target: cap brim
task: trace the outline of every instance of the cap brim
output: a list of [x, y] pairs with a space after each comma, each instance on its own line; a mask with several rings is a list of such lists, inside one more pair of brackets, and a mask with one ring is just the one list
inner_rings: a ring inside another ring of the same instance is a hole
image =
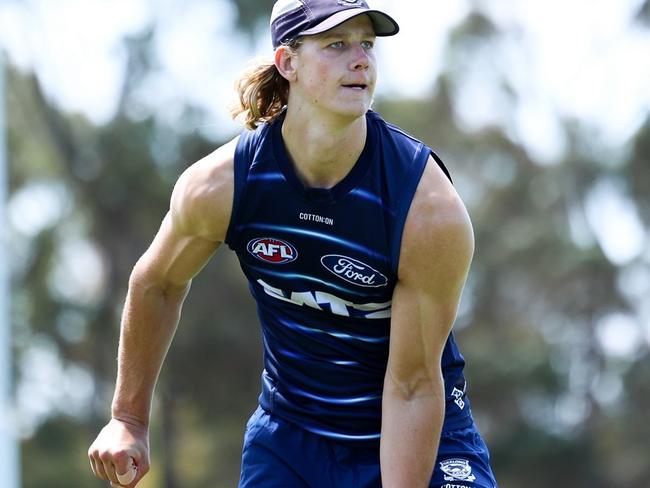
[[371, 18], [376, 36], [391, 36], [399, 33], [399, 26], [393, 18], [383, 12], [377, 10], [353, 8], [341, 11], [334, 14], [315, 26], [299, 33], [298, 36], [319, 34], [329, 30], [354, 17], [365, 14]]

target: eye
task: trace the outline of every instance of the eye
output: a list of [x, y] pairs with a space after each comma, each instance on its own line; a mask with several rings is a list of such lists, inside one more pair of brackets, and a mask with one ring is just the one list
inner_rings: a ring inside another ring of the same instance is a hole
[[343, 41], [338, 41], [331, 43], [328, 47], [335, 49], [341, 49], [345, 46], [344, 45]]
[[375, 43], [373, 42], [375, 41], [365, 40], [367, 41], [362, 41], [361, 45], [365, 50], [369, 50], [373, 49]]

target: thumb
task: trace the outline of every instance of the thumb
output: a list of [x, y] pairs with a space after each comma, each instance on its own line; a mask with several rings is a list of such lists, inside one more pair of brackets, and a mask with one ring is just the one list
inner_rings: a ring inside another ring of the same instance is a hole
[[126, 462], [115, 462], [115, 470], [118, 481], [123, 486], [129, 485], [136, 478], [137, 472], [137, 467], [133, 458], [129, 456], [126, 460]]

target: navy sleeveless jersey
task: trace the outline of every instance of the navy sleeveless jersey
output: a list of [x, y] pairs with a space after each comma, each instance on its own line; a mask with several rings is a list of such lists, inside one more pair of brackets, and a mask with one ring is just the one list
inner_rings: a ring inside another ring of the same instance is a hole
[[[382, 390], [388, 355], [392, 294], [397, 278], [398, 260], [403, 227], [414, 193], [430, 154], [447, 174], [447, 170], [433, 151], [370, 111], [366, 115], [367, 139], [360, 158], [343, 180], [330, 189], [308, 188], [297, 177], [281, 136], [283, 117], [241, 135], [235, 151], [235, 188], [232, 215], [225, 241], [237, 254], [257, 305], [262, 331], [264, 358], [260, 404], [264, 409], [309, 431], [340, 440], [375, 442], [380, 436]], [[444, 349], [442, 364], [447, 400], [443, 430], [462, 428], [471, 423], [469, 402], [465, 394], [464, 361], [451, 334]]]

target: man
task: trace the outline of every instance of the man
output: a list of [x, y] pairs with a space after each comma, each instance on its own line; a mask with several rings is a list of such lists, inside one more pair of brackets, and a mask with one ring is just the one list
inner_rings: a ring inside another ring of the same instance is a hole
[[363, 0], [279, 0], [270, 18], [275, 61], [256, 67], [238, 82], [241, 105], [235, 114], [245, 116], [248, 131], [189, 168], [176, 182], [169, 211], [151, 245], [133, 269], [122, 322], [117, 381], [111, 419], [88, 451], [94, 473], [118, 486], [134, 487], [149, 469], [148, 425], [154, 385], [177, 324], [182, 303], [195, 276], [223, 241], [237, 253], [258, 307], [265, 353], [260, 405], [247, 424], [239, 487], [380, 487], [496, 487], [487, 450], [473, 423], [462, 372], [464, 363], [451, 333], [473, 252], [473, 233], [467, 212], [450, 182], [446, 168], [433, 151], [370, 111], [376, 80], [375, 37], [395, 35], [399, 28], [389, 15], [369, 8]]

